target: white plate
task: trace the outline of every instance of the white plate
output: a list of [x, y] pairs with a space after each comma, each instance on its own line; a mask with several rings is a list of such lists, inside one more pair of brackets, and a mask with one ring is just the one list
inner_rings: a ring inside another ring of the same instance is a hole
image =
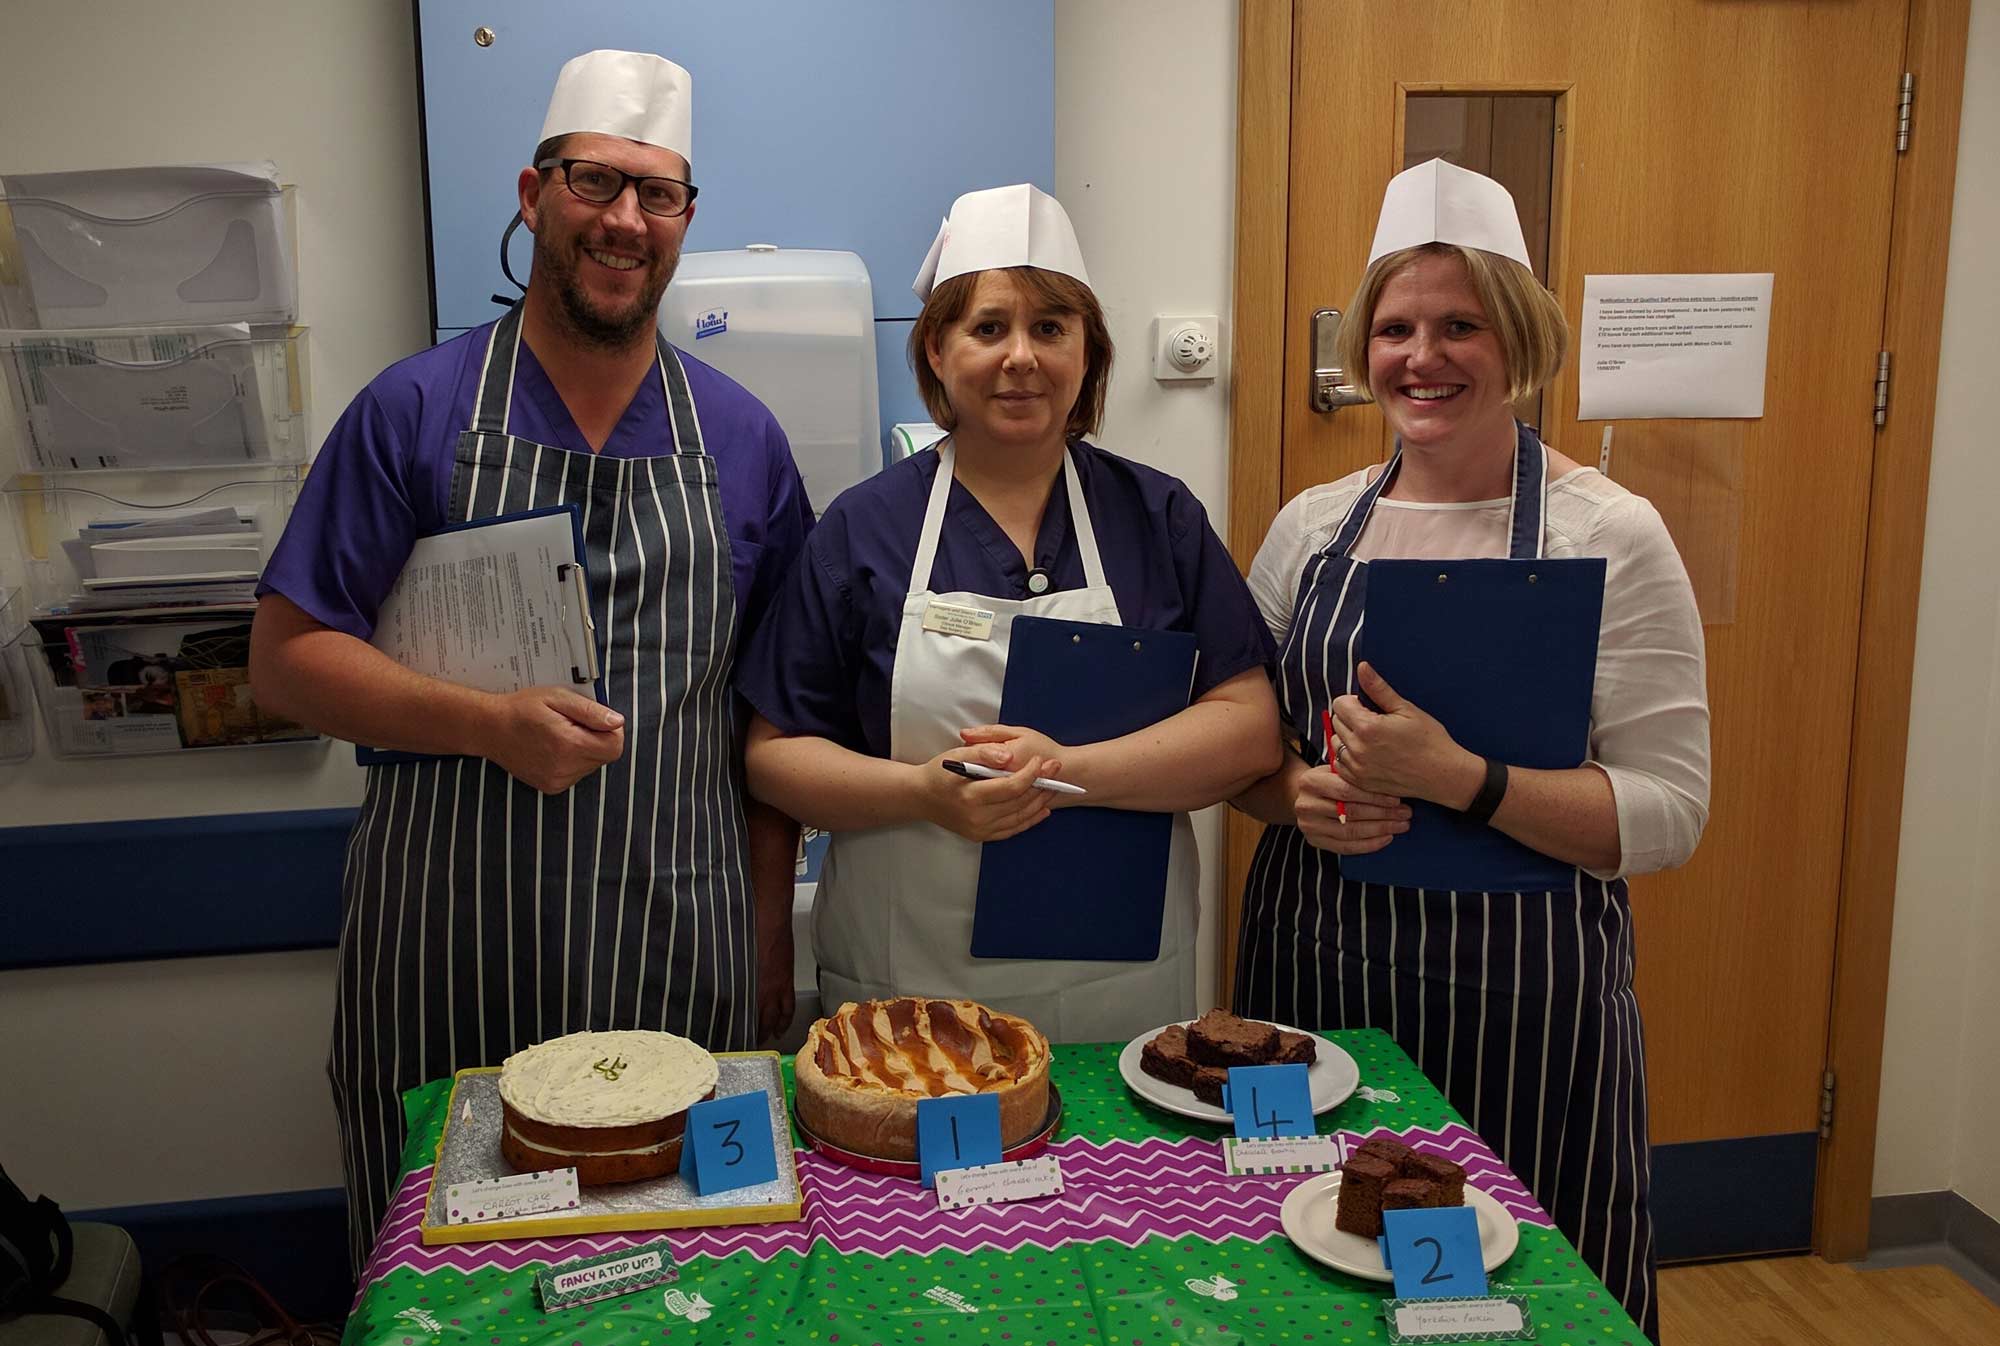
[[[1318, 1174], [1290, 1190], [1281, 1207], [1282, 1230], [1301, 1251], [1320, 1263], [1366, 1280], [1391, 1283], [1393, 1276], [1384, 1266], [1377, 1241], [1335, 1228], [1340, 1172]], [[1506, 1261], [1519, 1246], [1519, 1223], [1492, 1197], [1469, 1184], [1465, 1187], [1466, 1205], [1476, 1213], [1484, 1268], [1489, 1273]]]
[[[1163, 1025], [1135, 1037], [1122, 1051], [1118, 1063], [1121, 1075], [1129, 1087], [1142, 1098], [1166, 1111], [1198, 1120], [1229, 1123], [1233, 1114], [1197, 1098], [1191, 1090], [1153, 1077], [1140, 1069], [1143, 1046], [1170, 1025]], [[1314, 1115], [1329, 1111], [1347, 1099], [1360, 1084], [1358, 1065], [1344, 1050], [1313, 1033], [1317, 1059], [1307, 1069]], [[1276, 1024], [1286, 1032], [1303, 1031]], [[1180, 1021], [1183, 1027], [1195, 1021]]]

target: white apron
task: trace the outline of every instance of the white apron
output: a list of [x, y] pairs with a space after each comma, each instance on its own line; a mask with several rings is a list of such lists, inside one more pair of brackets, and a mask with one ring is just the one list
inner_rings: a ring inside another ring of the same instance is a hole
[[[964, 997], [1027, 1018], [1054, 1041], [1123, 1041], [1163, 1023], [1195, 1014], [1195, 945], [1198, 921], [1198, 862], [1190, 820], [1183, 814], [1174, 816], [1159, 957], [1150, 962], [972, 958], [970, 952], [981, 845], [924, 821], [833, 834], [813, 907], [813, 939], [823, 1001], [829, 1012], [845, 1001], [901, 995]], [[891, 686], [891, 756], [902, 763], [920, 764], [961, 743], [961, 729], [997, 722], [1013, 619], [1021, 615], [1119, 625], [1117, 603], [1104, 575], [1094, 529], [1070, 456], [1064, 453], [1063, 479], [1086, 579], [1085, 588], [1017, 600], [967, 593], [933, 594], [930, 579], [953, 476], [953, 449], [948, 439], [937, 447], [939, 460], [904, 605]], [[924, 629], [925, 611], [934, 601], [992, 611], [991, 639], [981, 640]]]

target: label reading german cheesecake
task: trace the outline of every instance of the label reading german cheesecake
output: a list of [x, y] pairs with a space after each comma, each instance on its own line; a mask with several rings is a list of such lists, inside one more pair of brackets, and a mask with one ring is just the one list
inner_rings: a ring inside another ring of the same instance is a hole
[[463, 1182], [446, 1187], [445, 1222], [452, 1225], [485, 1222], [547, 1212], [577, 1209], [580, 1201], [577, 1174], [573, 1167]]
[[668, 1242], [661, 1240], [638, 1248], [577, 1259], [538, 1271], [536, 1280], [544, 1308], [549, 1311], [630, 1293], [677, 1279], [678, 1272]]
[[1033, 1199], [1062, 1193], [1064, 1189], [1059, 1160], [1056, 1155], [1046, 1154], [1031, 1159], [940, 1171], [934, 1176], [940, 1209]]

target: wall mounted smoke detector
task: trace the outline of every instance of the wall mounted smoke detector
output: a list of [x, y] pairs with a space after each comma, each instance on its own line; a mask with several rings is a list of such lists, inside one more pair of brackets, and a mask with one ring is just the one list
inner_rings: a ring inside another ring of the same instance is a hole
[[1221, 364], [1221, 329], [1217, 315], [1163, 316], [1155, 318], [1153, 338], [1155, 378], [1162, 381], [1191, 380], [1210, 380], [1216, 378]]

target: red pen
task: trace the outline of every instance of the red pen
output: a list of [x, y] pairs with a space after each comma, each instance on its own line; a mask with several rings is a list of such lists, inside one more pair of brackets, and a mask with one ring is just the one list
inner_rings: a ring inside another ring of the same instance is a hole
[[[1337, 750], [1332, 717], [1329, 710], [1323, 708], [1322, 715], [1329, 769], [1338, 777], [1336, 752]], [[1347, 819], [1344, 801], [1336, 800], [1336, 808], [1337, 820], [1344, 825]]]

